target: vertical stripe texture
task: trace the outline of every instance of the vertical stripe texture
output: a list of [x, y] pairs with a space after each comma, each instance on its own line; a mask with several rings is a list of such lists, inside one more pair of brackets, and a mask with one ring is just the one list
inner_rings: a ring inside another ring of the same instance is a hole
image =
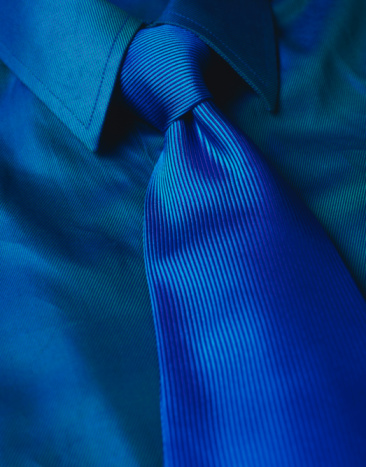
[[230, 123], [215, 106], [204, 84], [200, 70], [208, 56], [208, 49], [194, 34], [176, 27], [166, 25], [139, 31], [132, 43], [124, 63], [121, 78], [122, 91], [126, 100], [140, 115], [165, 133], [165, 146], [150, 181], [145, 200], [144, 252], [146, 269], [155, 322], [161, 374], [161, 412], [166, 466], [324, 466], [366, 465], [365, 425], [366, 405], [365, 302], [333, 245], [318, 222], [286, 185], [269, 167], [252, 143]]

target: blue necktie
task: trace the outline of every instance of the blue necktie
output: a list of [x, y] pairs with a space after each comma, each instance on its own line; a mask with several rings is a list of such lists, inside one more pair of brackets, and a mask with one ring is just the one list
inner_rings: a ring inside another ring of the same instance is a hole
[[132, 43], [124, 61], [121, 77], [122, 92], [126, 101], [142, 117], [165, 133], [164, 149], [156, 165], [147, 190], [145, 204], [144, 249], [146, 269], [155, 323], [161, 376], [161, 411], [165, 463], [169, 466], [326, 466], [366, 465], [365, 420], [365, 302], [333, 245], [314, 217], [294, 194], [268, 166], [258, 150], [215, 106], [202, 78], [202, 68], [209, 59], [209, 48], [192, 33], [174, 26], [165, 25], [139, 31]]

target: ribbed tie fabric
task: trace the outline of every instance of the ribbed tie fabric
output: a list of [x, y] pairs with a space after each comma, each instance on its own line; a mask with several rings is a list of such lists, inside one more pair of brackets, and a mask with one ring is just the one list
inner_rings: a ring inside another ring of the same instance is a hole
[[174, 26], [166, 25], [139, 31], [131, 45], [123, 65], [121, 83], [124, 98], [137, 113], [165, 133], [164, 149], [156, 165], [147, 190], [145, 204], [144, 249], [146, 269], [156, 329], [161, 378], [161, 410], [165, 464], [171, 466], [331, 466], [366, 465], [365, 409], [365, 302], [330, 240], [310, 212], [271, 170], [253, 144], [227, 120], [215, 106], [203, 81], [201, 68], [210, 56], [207, 46], [192, 33]]

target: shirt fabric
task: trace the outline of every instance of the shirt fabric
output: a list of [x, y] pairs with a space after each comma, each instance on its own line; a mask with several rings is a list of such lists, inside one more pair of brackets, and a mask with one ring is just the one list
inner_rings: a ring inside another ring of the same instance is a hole
[[[159, 465], [163, 462], [159, 408], [159, 377], [154, 330], [144, 267], [142, 237], [144, 194], [163, 144], [163, 134], [132, 115], [122, 104], [116, 79], [123, 56], [136, 31], [142, 26], [169, 23], [188, 28], [200, 36], [216, 53], [205, 78], [218, 104], [230, 119], [258, 145], [270, 165], [292, 186], [322, 224], [349, 269], [362, 294], [366, 297], [366, 189], [365, 174], [366, 36], [365, 30], [366, 6], [359, 0], [340, 0], [212, 1], [169, 1], [154, 10], [120, 0], [115, 4], [100, 0], [52, 2], [18, 0], [10, 3], [1, 0], [0, 72], [0, 464], [5, 466], [42, 465]], [[349, 415], [358, 420], [358, 436], [365, 436], [364, 409], [350, 403]]]

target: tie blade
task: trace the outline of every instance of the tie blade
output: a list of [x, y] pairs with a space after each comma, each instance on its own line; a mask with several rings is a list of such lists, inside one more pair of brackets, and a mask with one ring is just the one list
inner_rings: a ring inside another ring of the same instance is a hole
[[361, 465], [358, 460], [366, 458], [363, 444], [365, 405], [361, 394], [365, 394], [365, 302], [331, 242], [310, 212], [268, 167], [256, 148], [221, 115], [210, 102], [205, 102], [196, 107], [190, 116], [174, 122], [167, 131], [165, 147], [149, 185], [145, 205], [145, 260], [157, 334], [161, 376], [165, 456], [167, 465]]

